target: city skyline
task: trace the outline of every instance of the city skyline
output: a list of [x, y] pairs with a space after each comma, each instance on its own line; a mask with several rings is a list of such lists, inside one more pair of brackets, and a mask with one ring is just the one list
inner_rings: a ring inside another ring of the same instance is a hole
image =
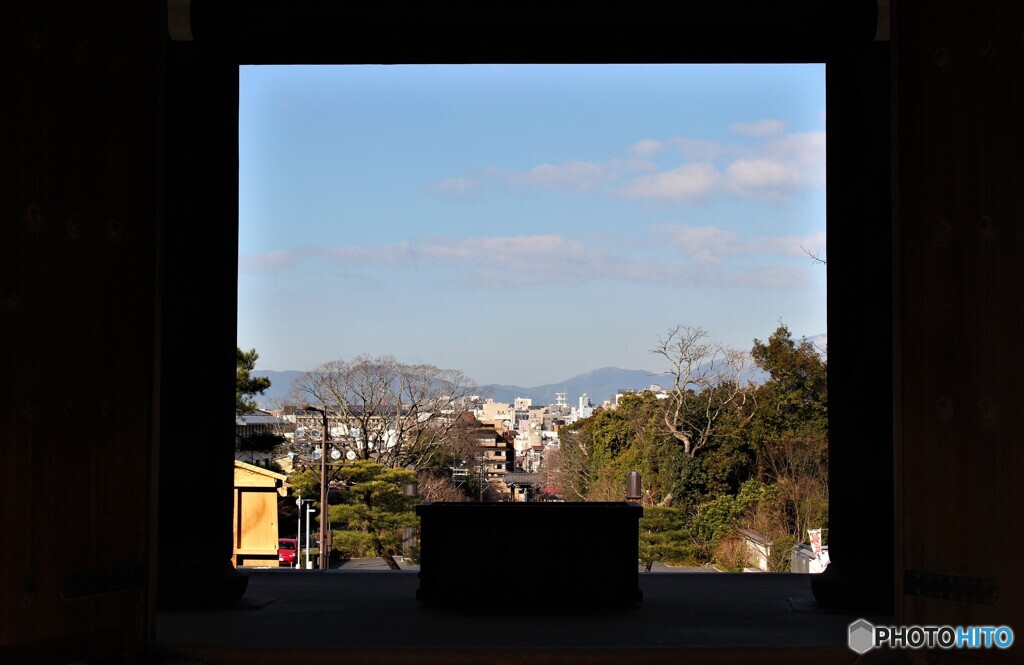
[[714, 340], [745, 350], [785, 322], [796, 337], [825, 334], [825, 269], [807, 254], [825, 256], [825, 102], [823, 65], [420, 66], [241, 67], [240, 105], [240, 205], [238, 345], [259, 351], [258, 370], [303, 370], [329, 360], [367, 354], [460, 369], [480, 384], [542, 385], [605, 366], [656, 371], [663, 369], [649, 351], [671, 326], [702, 325]]

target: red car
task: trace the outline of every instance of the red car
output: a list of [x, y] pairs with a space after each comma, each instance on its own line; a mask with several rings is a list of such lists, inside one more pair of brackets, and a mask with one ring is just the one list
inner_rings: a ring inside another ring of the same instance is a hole
[[285, 565], [290, 566], [298, 564], [298, 543], [297, 539], [283, 538], [279, 538], [278, 557], [279, 561], [279, 565]]

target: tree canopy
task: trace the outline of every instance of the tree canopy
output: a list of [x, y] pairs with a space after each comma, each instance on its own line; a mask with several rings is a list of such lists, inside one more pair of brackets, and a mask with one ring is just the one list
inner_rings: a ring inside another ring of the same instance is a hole
[[[782, 323], [765, 342], [755, 339], [749, 355], [712, 343], [702, 328], [680, 326], [669, 331], [653, 352], [666, 360], [674, 383], [662, 396], [649, 392], [625, 395], [614, 409], [601, 410], [564, 428], [554, 476], [567, 501], [623, 500], [626, 474], [632, 469], [641, 472], [645, 517], [640, 521], [644, 557], [695, 563], [713, 562], [731, 571], [745, 566], [746, 547], [738, 530], [742, 527], [762, 535], [777, 550], [768, 564], [775, 569], [785, 569], [792, 544], [806, 539], [806, 529], [827, 526], [827, 363], [819, 350], [806, 340], [796, 340]], [[749, 369], [751, 362], [768, 376], [760, 385], [740, 382], [741, 370]]]
[[261, 394], [270, 387], [271, 383], [268, 377], [252, 377], [251, 373], [259, 356], [255, 348], [244, 352], [240, 347], [236, 347], [237, 352], [236, 359], [236, 414], [252, 413], [257, 407], [256, 402], [251, 397], [257, 394]]
[[334, 532], [334, 549], [347, 556], [368, 554], [383, 557], [391, 569], [399, 569], [395, 557], [402, 554], [403, 531], [418, 526], [415, 510], [418, 497], [405, 495], [404, 486], [416, 482], [416, 475], [409, 470], [388, 468], [371, 461], [358, 460], [342, 466], [338, 475], [339, 503], [329, 506], [329, 520]]
[[465, 415], [470, 409], [468, 398], [475, 390], [473, 382], [460, 371], [423, 364], [413, 365], [399, 362], [392, 356], [359, 356], [349, 361], [338, 360], [325, 363], [304, 373], [293, 385], [292, 399], [297, 402], [315, 405], [344, 422], [354, 434], [354, 447], [360, 460], [374, 458], [381, 464], [391, 467], [430, 468], [455, 448], [469, 446]]

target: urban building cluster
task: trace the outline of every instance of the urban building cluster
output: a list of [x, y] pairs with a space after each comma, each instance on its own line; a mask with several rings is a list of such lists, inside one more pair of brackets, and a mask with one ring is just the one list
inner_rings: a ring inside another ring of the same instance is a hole
[[[554, 455], [559, 450], [559, 430], [579, 420], [592, 416], [598, 408], [615, 409], [625, 395], [639, 391], [623, 388], [597, 408], [586, 393], [579, 396], [575, 405], [568, 404], [566, 392], [556, 393], [555, 404], [535, 405], [530, 398], [517, 397], [510, 404], [476, 396], [469, 397], [457, 415], [466, 426], [457, 429], [464, 440], [455, 448], [462, 451], [466, 458], [449, 468], [452, 482], [459, 488], [475, 487], [477, 501], [521, 502], [562, 501], [558, 487], [548, 479]], [[323, 439], [324, 413], [292, 406], [270, 411], [258, 410], [236, 416], [235, 512], [237, 565], [265, 565], [279, 555], [276, 550], [260, 549], [254, 544], [277, 541], [277, 525], [264, 522], [278, 495], [285, 497], [288, 474], [304, 465], [318, 467]], [[394, 412], [373, 415], [379, 433], [378, 444], [361, 442], [358, 428], [328, 408], [327, 421], [330, 464], [343, 464], [358, 457], [357, 449], [371, 449], [370, 458], [376, 458], [375, 445], [387, 448], [396, 445]], [[748, 563], [744, 571], [768, 571], [772, 544], [764, 535], [749, 528], [739, 530]], [[820, 573], [828, 562], [828, 546], [821, 547], [820, 538], [816, 546], [796, 544], [791, 559], [793, 572]], [[246, 443], [263, 436], [282, 437], [286, 443], [267, 450], [254, 449]], [[663, 400], [669, 395], [662, 386], [652, 385], [645, 389]], [[271, 471], [276, 463], [284, 473]]]
[[[558, 392], [554, 404], [536, 406], [531, 398], [517, 397], [510, 404], [478, 396], [469, 397], [460, 412], [451, 416], [463, 420], [462, 436], [469, 440], [461, 448], [466, 457], [450, 469], [452, 480], [459, 487], [474, 479], [480, 501], [531, 501], [560, 500], [558, 489], [548, 483], [548, 466], [552, 453], [559, 448], [559, 429], [580, 419], [591, 417], [597, 407], [586, 393], [579, 396], [574, 406], [569, 404], [566, 392]], [[236, 415], [236, 460], [268, 469], [275, 462], [288, 474], [304, 459], [319, 459], [325, 418], [321, 413], [295, 406]], [[365, 442], [352, 422], [328, 409], [326, 418], [332, 463], [357, 459], [359, 450], [369, 449], [371, 458], [376, 456], [375, 448], [387, 449], [397, 445], [397, 433], [389, 425], [389, 415], [385, 410], [374, 416], [379, 424], [378, 442]], [[258, 450], [245, 443], [261, 435], [274, 435], [284, 438], [287, 444], [270, 450]], [[613, 399], [603, 401], [602, 408], [614, 408], [623, 395], [637, 391], [621, 388]], [[653, 384], [648, 389], [663, 397], [666, 391]]]

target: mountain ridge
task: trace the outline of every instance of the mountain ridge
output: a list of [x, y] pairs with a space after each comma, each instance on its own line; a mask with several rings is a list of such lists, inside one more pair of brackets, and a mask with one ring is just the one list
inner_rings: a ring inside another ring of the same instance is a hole
[[[526, 387], [509, 384], [486, 384], [478, 386], [477, 392], [482, 397], [510, 403], [517, 397], [529, 398], [537, 405], [555, 404], [557, 392], [566, 392], [569, 405], [576, 405], [580, 396], [585, 392], [595, 405], [600, 405], [606, 400], [613, 400], [618, 389], [642, 390], [653, 384], [665, 383], [670, 377], [664, 374], [658, 374], [644, 370], [631, 370], [608, 366], [591, 370], [559, 382], [530, 387]], [[268, 377], [271, 381], [271, 387], [262, 395], [256, 395], [255, 400], [261, 408], [267, 408], [272, 402], [285, 399], [293, 382], [304, 373], [296, 370], [275, 371], [271, 370], [253, 370], [250, 375]]]
[[[535, 405], [545, 406], [556, 402], [556, 393], [565, 391], [568, 405], [577, 406], [579, 397], [585, 392], [594, 405], [600, 405], [606, 400], [613, 400], [618, 389], [640, 391], [654, 384], [669, 388], [673, 378], [668, 374], [606, 366], [582, 373], [560, 382], [527, 387], [510, 384], [485, 384], [478, 386], [478, 394], [485, 398], [492, 398], [495, 402], [512, 403], [516, 397], [530, 398]], [[268, 370], [252, 370], [252, 376], [264, 376], [271, 379], [271, 386], [264, 395], [255, 395], [255, 402], [264, 409], [274, 401], [284, 400], [292, 384], [304, 372], [295, 370], [278, 371]], [[827, 333], [801, 338], [815, 345], [822, 356], [827, 356]], [[753, 368], [743, 373], [742, 380], [763, 381], [766, 377], [761, 370]]]
[[530, 398], [536, 405], [546, 405], [556, 403], [556, 393], [565, 392], [569, 405], [576, 405], [580, 396], [585, 393], [595, 405], [600, 405], [606, 400], [613, 400], [619, 389], [642, 390], [655, 383], [660, 385], [670, 378], [666, 375], [643, 370], [636, 370], [607, 366], [582, 373], [559, 382], [530, 387], [501, 384], [489, 384], [480, 386], [480, 395], [489, 397], [498, 402], [510, 403], [517, 397]]

